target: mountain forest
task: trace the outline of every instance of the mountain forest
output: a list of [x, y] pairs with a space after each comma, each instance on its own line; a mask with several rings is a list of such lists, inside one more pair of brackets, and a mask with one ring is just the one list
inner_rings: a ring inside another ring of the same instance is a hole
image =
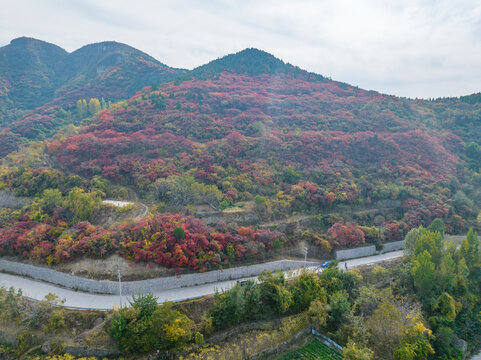
[[[320, 353], [311, 359], [462, 359], [481, 346], [481, 250], [477, 234], [481, 227], [481, 93], [452, 98], [410, 99], [367, 90], [298, 68], [261, 50], [250, 48], [225, 56], [191, 70], [173, 68], [132, 47], [112, 41], [87, 45], [71, 53], [53, 44], [23, 36], [0, 48], [0, 254], [2, 258], [68, 272], [89, 260], [102, 269], [110, 258], [151, 269], [143, 274], [131, 274], [128, 280], [220, 270], [287, 258], [311, 259], [320, 260], [336, 259], [336, 251], [374, 245], [378, 251], [393, 242], [404, 241], [405, 257], [390, 262], [342, 272], [333, 260], [320, 275], [306, 271], [292, 280], [279, 273], [263, 273], [259, 282], [249, 281], [212, 296], [183, 302], [159, 304], [151, 294], [140, 294], [124, 307], [107, 312], [66, 310], [55, 296], [35, 303], [12, 289], [0, 290], [0, 340], [9, 338], [3, 328], [16, 329], [17, 341], [4, 341], [0, 351], [7, 358], [74, 359], [76, 355], [64, 354], [65, 344], [74, 339], [116, 349], [117, 359], [155, 354], [173, 359], [252, 359], [268, 347], [285, 342], [307, 326], [332, 339], [344, 349], [334, 350], [314, 341], [293, 353], [298, 344], [266, 358], [298, 359], [303, 351]], [[83, 272], [82, 276], [103, 280], [116, 280], [116, 274]], [[109, 201], [124, 202], [126, 207], [112, 206]], [[55, 340], [42, 352], [49, 335]]]

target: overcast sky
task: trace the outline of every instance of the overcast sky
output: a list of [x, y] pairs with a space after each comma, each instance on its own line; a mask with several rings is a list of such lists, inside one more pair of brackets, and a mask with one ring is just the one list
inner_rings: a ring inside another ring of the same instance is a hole
[[170, 66], [190, 69], [227, 54], [249, 47], [260, 48], [284, 60], [307, 70], [364, 88], [401, 96], [426, 98], [463, 95], [481, 91], [481, 0], [428, 0], [424, 1], [408, 0], [223, 0], [135, 0], [3, 0], [0, 12], [0, 46], [7, 45], [11, 39], [21, 36], [33, 37], [54, 43], [70, 51], [92, 42], [114, 40], [134, 46]]

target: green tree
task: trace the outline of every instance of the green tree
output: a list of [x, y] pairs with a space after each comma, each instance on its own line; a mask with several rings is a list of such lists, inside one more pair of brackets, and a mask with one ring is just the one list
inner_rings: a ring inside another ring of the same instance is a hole
[[317, 300], [312, 301], [309, 308], [308, 313], [309, 319], [310, 317], [312, 327], [319, 330], [327, 324], [328, 316], [329, 316], [330, 306], [324, 301], [319, 299], [315, 299]]
[[133, 296], [129, 302], [131, 307], [138, 310], [140, 318], [149, 318], [157, 308], [157, 298], [152, 294], [147, 294], [145, 295]]
[[57, 189], [46, 189], [42, 194], [40, 201], [42, 205], [43, 208], [47, 210], [51, 210], [56, 208], [62, 206], [63, 202], [63, 197], [61, 192]]
[[343, 349], [343, 353], [344, 357], [345, 360], [372, 360], [374, 355], [374, 352], [370, 349], [366, 347], [362, 344], [357, 344], [352, 340], [350, 339], [347, 344]]
[[184, 239], [185, 239], [185, 232], [183, 228], [181, 227], [176, 227], [173, 232], [175, 238], [179, 240]]
[[173, 303], [168, 302], [156, 307], [158, 308], [153, 313], [151, 317], [152, 328], [155, 335], [154, 340], [155, 345], [153, 349], [158, 349], [179, 348], [184, 344], [191, 340], [192, 336], [192, 331], [194, 324], [187, 316], [177, 311], [172, 309]]
[[367, 327], [370, 334], [369, 343], [374, 351], [376, 358], [389, 360], [393, 358], [394, 352], [400, 343], [402, 339], [404, 331], [403, 319], [401, 313], [394, 304], [386, 300], [384, 300], [374, 312], [371, 318], [367, 322]]
[[44, 221], [47, 216], [52, 215], [54, 209], [63, 206], [63, 197], [61, 192], [57, 189], [46, 189], [39, 198], [35, 199], [30, 206], [30, 211], [29, 216], [32, 220], [41, 222]]
[[430, 255], [432, 260], [436, 267], [440, 265], [442, 257], [444, 252], [445, 244], [443, 240], [443, 236], [438, 232], [434, 233], [428, 230], [423, 229], [420, 235], [416, 238], [414, 246], [414, 255], [415, 257], [422, 253], [426, 250]]
[[95, 98], [91, 98], [89, 101], [88, 106], [88, 110], [90, 115], [94, 115], [98, 113], [101, 109], [101, 105], [99, 99]]
[[438, 218], [435, 218], [427, 228], [427, 230], [434, 232], [438, 232], [444, 235], [446, 231], [446, 227], [442, 219]]
[[344, 290], [333, 293], [329, 298], [329, 304], [330, 308], [329, 321], [330, 326], [337, 328], [346, 321], [347, 318], [351, 309], [351, 305], [349, 301], [349, 297], [348, 293]]
[[452, 321], [454, 321], [457, 315], [458, 311], [458, 306], [456, 302], [453, 297], [449, 294], [445, 292], [440, 295], [437, 300], [435, 306], [435, 310], [436, 310], [443, 316]]
[[389, 288], [387, 289], [378, 289], [373, 286], [362, 286], [359, 290], [359, 295], [355, 301], [355, 305], [357, 310], [362, 316], [366, 318], [370, 317], [377, 308], [380, 303], [384, 300], [392, 298], [392, 292]]
[[468, 232], [467, 236], [463, 241], [461, 247], [461, 251], [463, 256], [466, 261], [466, 265], [467, 265], [471, 272], [480, 264], [481, 260], [480, 245], [478, 237], [477, 232], [470, 228]]
[[416, 259], [413, 263], [412, 273], [415, 286], [418, 292], [425, 300], [431, 296], [435, 285], [436, 276], [434, 263], [432, 262], [430, 253], [426, 250], [421, 254], [417, 255]]
[[164, 201], [173, 206], [179, 207], [191, 204], [207, 204], [217, 210], [220, 202], [223, 196], [222, 194], [216, 185], [207, 185], [202, 183], [196, 182], [194, 178], [188, 175], [184, 175], [182, 176], [170, 176], [165, 179], [158, 179], [154, 185], [155, 191], [154, 197], [159, 200]]
[[91, 219], [100, 209], [102, 206], [101, 194], [97, 191], [85, 192], [82, 188], [75, 187], [68, 194], [66, 203], [68, 208], [74, 216], [74, 220], [79, 221], [83, 221]]
[[280, 175], [281, 181], [285, 182], [289, 184], [294, 184], [298, 183], [301, 177], [302, 173], [299, 171], [290, 166], [288, 166], [283, 168], [282, 172]]
[[410, 320], [405, 329], [403, 338], [400, 344], [394, 352], [394, 356], [396, 360], [428, 360], [432, 359], [435, 353], [430, 342], [433, 333], [423, 325], [421, 316], [418, 315], [407, 320]]
[[436, 356], [441, 359], [462, 359], [466, 356], [462, 351], [458, 349], [453, 345], [456, 337], [454, 330], [446, 326], [440, 326], [435, 332], [434, 336], [433, 345]]
[[451, 253], [447, 252], [446, 251], [441, 261], [440, 268], [438, 272], [438, 280], [439, 278], [438, 284], [440, 288], [444, 291], [450, 291], [454, 290], [456, 283], [456, 264]]
[[267, 219], [269, 218], [271, 214], [271, 210], [270, 201], [267, 197], [259, 196], [261, 195], [256, 195], [254, 198], [254, 203], [255, 205], [254, 210], [257, 215], [261, 218], [263, 219]]
[[414, 228], [409, 231], [406, 235], [404, 241], [405, 248], [405, 252], [409, 255], [410, 255], [414, 254], [416, 241], [419, 237], [423, 231], [423, 230], [422, 226], [418, 228]]
[[257, 319], [267, 315], [262, 304], [259, 286], [250, 280], [243, 284], [237, 284], [232, 288], [222, 293], [216, 293], [215, 298], [214, 305], [209, 309], [209, 313], [212, 318], [212, 323], [215, 328], [219, 329], [228, 325], [237, 324], [243, 321], [250, 320], [257, 320]]
[[113, 314], [109, 328], [109, 332], [112, 337], [118, 344], [121, 350], [128, 353], [150, 353], [156, 350], [161, 350], [179, 347], [191, 340], [192, 334], [193, 322], [185, 315], [177, 311], [172, 309], [172, 303], [165, 303], [159, 306], [155, 297], [151, 295], [141, 295], [132, 300], [129, 307], [122, 308]]
[[298, 312], [307, 309], [310, 305], [313, 300], [318, 299], [325, 303], [327, 302], [327, 295], [326, 291], [322, 286], [320, 281], [317, 275], [303, 271], [300, 275], [293, 280], [289, 288], [289, 289], [292, 294], [292, 298], [293, 302], [291, 307], [293, 311]]
[[82, 102], [79, 98], [79, 100], [77, 100], [76, 105], [76, 111], [78, 116], [81, 117], [82, 113]]
[[76, 111], [79, 118], [82, 119], [87, 116], [88, 110], [87, 104], [85, 99], [79, 99], [76, 104]]
[[110, 190], [111, 190], [112, 186], [109, 182], [109, 181], [98, 176], [94, 176], [90, 181], [89, 188], [92, 191], [99, 191], [104, 194], [101, 195], [103, 196], [108, 195]]
[[285, 314], [292, 304], [292, 295], [285, 285], [286, 285], [284, 274], [281, 272], [276, 272], [274, 273], [262, 273], [259, 277], [260, 282], [259, 286], [260, 292], [260, 298], [266, 313], [275, 314]]

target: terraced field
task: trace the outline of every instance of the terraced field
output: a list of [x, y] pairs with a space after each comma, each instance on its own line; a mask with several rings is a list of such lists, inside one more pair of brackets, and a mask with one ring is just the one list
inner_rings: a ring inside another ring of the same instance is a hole
[[305, 346], [281, 357], [277, 360], [295, 360], [299, 359], [308, 360], [342, 360], [343, 356], [340, 352], [329, 347], [315, 338], [312, 342]]

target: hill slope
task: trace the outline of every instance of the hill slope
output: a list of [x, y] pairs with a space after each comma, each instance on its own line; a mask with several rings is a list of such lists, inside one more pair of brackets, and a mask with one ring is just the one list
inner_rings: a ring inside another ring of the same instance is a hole
[[31, 110], [50, 102], [62, 105], [74, 102], [81, 98], [103, 97], [107, 100], [115, 101], [131, 96], [146, 85], [157, 84], [170, 79], [183, 72], [165, 65], [144, 53], [129, 46], [115, 42], [104, 42], [85, 46], [69, 54], [61, 48], [55, 45], [35, 39], [22, 37], [11, 41], [9, 45], [0, 48], [0, 113], [2, 117], [0, 128], [19, 117], [22, 113], [18, 110]]
[[42, 41], [24, 37], [12, 40], [10, 44], [4, 47], [0, 48], [0, 82], [2, 85], [1, 97], [2, 105], [22, 109], [31, 109], [39, 106], [52, 99], [56, 90], [60, 83], [63, 65], [68, 57], [68, 53], [58, 46]]
[[[150, 185], [158, 179], [171, 175], [190, 173], [199, 181], [214, 184], [231, 200], [247, 200], [257, 195], [272, 199], [266, 216], [279, 216], [287, 211], [317, 211], [344, 204], [369, 206], [377, 201], [392, 200], [403, 202], [397, 213], [376, 220], [377, 225], [395, 223], [402, 228], [394, 236], [399, 236], [410, 227], [428, 223], [437, 217], [445, 218], [454, 229], [463, 227], [453, 219], [453, 213], [469, 217], [476, 212], [462, 201], [454, 204], [453, 195], [466, 196], [461, 187], [452, 185], [452, 179], [465, 177], [465, 149], [461, 137], [444, 130], [450, 108], [464, 105], [457, 100], [452, 103], [408, 100], [364, 90], [298, 69], [258, 50], [249, 49], [214, 61], [161, 86], [156, 92], [149, 89], [99, 115], [98, 122], [61, 142], [54, 141], [50, 148], [51, 154], [64, 166], [76, 173], [88, 176], [99, 175], [119, 184], [132, 184], [145, 193]], [[291, 206], [289, 210], [277, 209], [283, 201]], [[474, 198], [479, 198], [479, 191], [466, 190]], [[374, 218], [365, 222], [373, 225]]]
[[[289, 242], [307, 241], [327, 251], [332, 247], [400, 239], [413, 227], [430, 224], [436, 218], [444, 219], [449, 231], [460, 233], [475, 222], [481, 199], [481, 177], [479, 173], [480, 145], [470, 132], [479, 130], [480, 103], [475, 95], [466, 99], [410, 100], [364, 90], [299, 69], [259, 50], [248, 49], [214, 61], [154, 87], [146, 86], [129, 99], [120, 101], [99, 112], [82, 118], [74, 108], [47, 104], [14, 123], [0, 134], [0, 152], [6, 154], [27, 139], [44, 139], [43, 144], [34, 144], [6, 159], [0, 169], [0, 185], [24, 196], [40, 197], [47, 188], [59, 188], [61, 192], [46, 215], [32, 207], [23, 209], [21, 214], [37, 221], [73, 226], [77, 222], [71, 196], [80, 196], [78, 186], [87, 191], [99, 189], [100, 194], [127, 194], [126, 186], [164, 212], [192, 213], [195, 207], [224, 208], [237, 204], [246, 208], [254, 222], [259, 225], [292, 218], [311, 219], [311, 223], [295, 230], [287, 226], [283, 228]], [[82, 50], [93, 62], [77, 71], [97, 80], [96, 75], [117, 62], [104, 54], [101, 44]], [[238, 226], [241, 220], [231, 223], [219, 222], [216, 227], [223, 233], [227, 230], [250, 236], [253, 243], [267, 236]], [[248, 245], [251, 256], [274, 247], [274, 243], [269, 241], [259, 247]], [[118, 242], [120, 234], [103, 228], [96, 230]], [[114, 74], [112, 89], [122, 77]], [[66, 127], [56, 134], [62, 126], [74, 123], [82, 127]], [[82, 215], [95, 222], [100, 217]], [[170, 264], [169, 254], [162, 262]], [[77, 91], [73, 85], [65, 91]], [[305, 233], [306, 227], [316, 233]], [[31, 220], [28, 226], [38, 226]], [[9, 234], [17, 234], [15, 227]]]

